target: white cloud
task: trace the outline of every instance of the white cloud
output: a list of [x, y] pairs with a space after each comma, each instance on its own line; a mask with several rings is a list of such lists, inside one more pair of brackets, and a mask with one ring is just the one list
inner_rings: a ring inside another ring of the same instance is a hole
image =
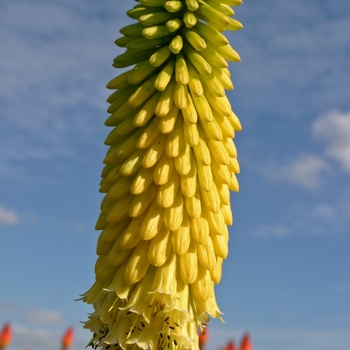
[[23, 318], [26, 322], [35, 324], [48, 325], [58, 324], [62, 322], [63, 321], [63, 317], [60, 312], [59, 312], [55, 310], [46, 310], [32, 309], [28, 309], [24, 314]]
[[337, 161], [345, 172], [350, 173], [350, 112], [343, 113], [338, 111], [331, 111], [315, 120], [312, 127], [313, 132], [316, 138], [323, 141], [327, 144], [325, 152], [325, 155]]
[[350, 112], [341, 112], [334, 110], [320, 116], [312, 123], [311, 128], [313, 138], [323, 143], [324, 150], [320, 152], [321, 155], [305, 150], [304, 152], [297, 154], [293, 157], [289, 155], [287, 160], [265, 162], [264, 164], [260, 164], [259, 167], [266, 179], [276, 181], [287, 181], [311, 190], [316, 189], [323, 185], [325, 181], [325, 175], [333, 172], [330, 160], [336, 161], [345, 173], [350, 173]]
[[[61, 340], [64, 330], [63, 328], [60, 333], [54, 332], [45, 328], [38, 328], [23, 326], [24, 325], [12, 324], [13, 334], [13, 341], [10, 348], [16, 350], [21, 350], [27, 348], [39, 350], [43, 350], [58, 349], [60, 346]], [[76, 337], [70, 350], [75, 350], [84, 349], [88, 341], [87, 339], [83, 341], [80, 337]]]
[[318, 236], [324, 236], [342, 233], [347, 233], [348, 229], [347, 228], [349, 221], [348, 216], [343, 212], [344, 204], [342, 200], [334, 201], [328, 203], [318, 203], [314, 205], [309, 205], [302, 202], [296, 204], [290, 209], [291, 221], [291, 225], [294, 231], [301, 235]]
[[95, 150], [100, 139], [99, 134], [105, 131], [103, 124], [107, 103], [104, 102], [107, 95], [106, 83], [118, 72], [111, 67], [112, 60], [121, 50], [112, 43], [118, 35], [117, 30], [128, 18], [118, 21], [117, 14], [125, 12], [128, 6], [125, 2], [117, 7], [110, 1], [86, 6], [84, 1], [69, 2], [64, 0], [50, 2], [35, 0], [30, 2], [18, 0], [1, 4], [0, 19], [0, 40], [1, 44], [0, 73], [2, 80], [0, 89], [0, 176], [17, 181], [28, 178], [34, 162], [46, 163], [68, 158], [84, 162], [91, 159], [86, 152], [80, 150], [93, 146]]
[[11, 346], [19, 348], [28, 347], [40, 349], [44, 349], [47, 345], [47, 349], [51, 349], [54, 344], [59, 344], [59, 338], [54, 336], [51, 332], [46, 330], [40, 329], [34, 329], [23, 326], [17, 325], [13, 325], [13, 342]]
[[315, 0], [301, 0], [289, 1], [270, 0], [267, 8], [264, 2], [245, 2], [243, 7], [237, 8], [237, 19], [242, 21], [245, 27], [238, 35], [234, 33], [229, 35], [242, 58], [242, 62], [233, 66], [235, 80], [243, 94], [244, 98], [238, 104], [244, 103], [243, 112], [253, 111], [255, 115], [260, 115], [264, 112], [269, 115], [269, 120], [274, 117], [280, 121], [287, 116], [302, 123], [310, 114], [310, 109], [315, 113], [337, 106], [347, 106], [349, 100], [348, 96], [349, 66], [349, 36], [345, 35], [350, 30], [349, 11], [349, 5], [337, 6], [330, 6], [326, 3]]
[[280, 213], [278, 221], [261, 224], [251, 231], [251, 235], [257, 238], [265, 239], [276, 238], [285, 238], [293, 235], [304, 236], [326, 236], [340, 234], [348, 234], [350, 223], [350, 210], [349, 197], [344, 195], [344, 198], [339, 198], [325, 202], [319, 202], [313, 205], [302, 202], [298, 202], [290, 206]]
[[275, 224], [270, 225], [262, 225], [257, 228], [253, 230], [253, 236], [257, 237], [258, 238], [281, 238], [289, 236], [293, 233], [291, 229], [291, 228], [286, 225], [280, 224]]
[[310, 217], [311, 217], [316, 220], [323, 222], [328, 222], [333, 221], [336, 217], [335, 208], [331, 207], [330, 205], [326, 204], [319, 203], [314, 207], [311, 208], [310, 213]]
[[18, 215], [16, 212], [7, 209], [2, 206], [0, 206], [0, 224], [8, 225], [12, 225], [17, 224], [20, 220]]
[[296, 155], [294, 159], [284, 164], [268, 164], [268, 169], [265, 165], [263, 169], [265, 176], [273, 180], [286, 180], [290, 182], [301, 186], [308, 189], [315, 189], [321, 186], [324, 173], [327, 173], [330, 169], [329, 165], [319, 156], [309, 153]]

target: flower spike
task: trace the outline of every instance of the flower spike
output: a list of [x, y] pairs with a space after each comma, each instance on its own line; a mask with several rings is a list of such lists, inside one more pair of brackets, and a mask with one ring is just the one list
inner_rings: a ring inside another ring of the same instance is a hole
[[241, 345], [240, 350], [251, 350], [253, 349], [251, 339], [249, 334], [247, 333], [246, 332], [243, 336], [241, 343]]
[[74, 331], [72, 327], [69, 327], [64, 334], [62, 338], [62, 350], [67, 350], [72, 346], [74, 339]]
[[152, 350], [175, 349], [198, 349], [203, 346], [205, 327], [210, 317], [221, 319], [221, 313], [215, 299], [214, 285], [220, 283], [223, 261], [228, 254], [229, 226], [233, 222], [230, 204], [230, 190], [238, 191], [237, 175], [239, 171], [236, 148], [232, 139], [242, 127], [226, 95], [226, 90], [233, 90], [227, 61], [237, 62], [241, 59], [222, 32], [226, 30], [237, 30], [243, 26], [232, 18], [234, 12], [231, 6], [238, 6], [242, 0], [138, 0], [138, 4], [126, 13], [135, 22], [119, 30], [122, 36], [114, 42], [126, 50], [113, 61], [114, 68], [128, 68], [108, 83], [107, 88], [114, 91], [107, 100], [110, 105], [107, 111], [110, 115], [104, 125], [112, 128], [105, 142], [109, 149], [104, 160], [100, 192], [105, 194], [96, 226], [96, 230], [102, 230], [97, 245], [96, 282], [80, 299], [92, 305], [94, 310], [83, 326], [94, 333], [89, 345], [95, 349]]
[[6, 323], [0, 333], [0, 350], [2, 350], [6, 348], [11, 342], [12, 340], [12, 334], [11, 327], [9, 323]]

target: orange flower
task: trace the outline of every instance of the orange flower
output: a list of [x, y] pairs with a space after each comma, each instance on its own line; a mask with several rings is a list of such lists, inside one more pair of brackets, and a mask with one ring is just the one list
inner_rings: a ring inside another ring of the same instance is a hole
[[233, 341], [231, 339], [224, 348], [224, 350], [235, 350], [235, 346]]
[[199, 341], [199, 348], [202, 350], [207, 342], [209, 338], [209, 334], [208, 327], [204, 328], [203, 327], [203, 331], [199, 331], [198, 335]]
[[252, 350], [252, 345], [251, 341], [250, 336], [248, 333], [245, 333], [242, 339], [241, 346], [240, 350]]
[[6, 323], [3, 328], [0, 334], [0, 349], [3, 349], [11, 343], [12, 339], [12, 334], [10, 324]]
[[66, 350], [73, 344], [74, 338], [74, 333], [73, 328], [69, 327], [64, 334], [62, 338], [62, 350]]
[[5, 349], [7, 345], [9, 345], [10, 344], [12, 340], [12, 336], [11, 327], [9, 323], [5, 323], [4, 327], [1, 332], [0, 335], [0, 350]]

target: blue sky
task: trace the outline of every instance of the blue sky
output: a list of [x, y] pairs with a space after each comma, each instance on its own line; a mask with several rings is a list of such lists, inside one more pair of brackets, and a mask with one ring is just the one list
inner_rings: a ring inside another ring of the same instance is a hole
[[[231, 230], [229, 258], [225, 261], [223, 281], [216, 289], [219, 305], [224, 313], [225, 324], [210, 321], [211, 337], [208, 349], [217, 349], [233, 338], [238, 339], [245, 330], [251, 333], [255, 350], [349, 350], [350, 338], [350, 98], [350, 2], [343, 0], [265, 0], [247, 0], [236, 11], [236, 18], [245, 25], [242, 31], [227, 34], [232, 44], [241, 55], [243, 61], [230, 66], [235, 89], [228, 94], [234, 110], [243, 124], [243, 130], [236, 138], [241, 168], [239, 193], [231, 196], [235, 222]], [[102, 196], [97, 192], [105, 149], [103, 142], [108, 131], [103, 124], [106, 117], [106, 83], [119, 73], [111, 65], [113, 58], [122, 51], [113, 44], [120, 28], [131, 22], [124, 13], [134, 5], [134, 1], [31, 0], [1, 0], [0, 5], [0, 157], [0, 327], [6, 320], [12, 323], [14, 335], [12, 350], [22, 350], [26, 347], [38, 350], [54, 349], [67, 326], [75, 326], [76, 340], [72, 350], [82, 349], [91, 335], [79, 325], [91, 308], [74, 300], [89, 288], [94, 279], [95, 247], [98, 234], [94, 229]]]

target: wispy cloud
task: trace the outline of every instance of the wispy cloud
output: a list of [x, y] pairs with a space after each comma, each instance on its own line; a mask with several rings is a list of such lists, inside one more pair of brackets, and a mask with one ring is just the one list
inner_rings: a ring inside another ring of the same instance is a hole
[[[12, 327], [13, 329], [13, 341], [11, 347], [15, 349], [20, 349], [29, 348], [39, 350], [45, 350], [59, 348], [61, 340], [61, 334], [57, 335], [57, 331], [55, 332], [48, 330], [44, 328], [23, 326], [23, 325], [14, 324]], [[84, 349], [87, 343], [87, 340], [82, 340], [79, 338], [77, 336], [72, 347], [72, 350]], [[62, 335], [64, 331], [62, 327]]]
[[63, 320], [63, 316], [59, 311], [55, 310], [47, 310], [33, 309], [29, 309], [24, 313], [23, 317], [26, 322], [35, 324], [46, 325], [60, 324]]
[[18, 302], [12, 302], [0, 300], [0, 313], [3, 319], [11, 322], [13, 333], [13, 341], [11, 345], [11, 349], [18, 350], [22, 350], [28, 348], [39, 350], [58, 349], [60, 345], [61, 338], [66, 328], [70, 325], [75, 327], [75, 339], [71, 350], [77, 350], [84, 349], [89, 340], [90, 334], [84, 331], [75, 317], [69, 319], [76, 324], [67, 324], [67, 318], [59, 311], [54, 309], [50, 310], [31, 306]]
[[19, 216], [15, 211], [7, 209], [4, 207], [0, 205], [0, 224], [7, 225], [14, 225], [18, 223], [19, 223], [20, 219]]
[[254, 229], [252, 233], [254, 237], [261, 238], [283, 238], [291, 235], [293, 232], [289, 226], [282, 224], [271, 224], [269, 225], [263, 225], [258, 227]]
[[305, 153], [296, 155], [290, 162], [286, 162], [280, 165], [272, 164], [272, 168], [269, 173], [272, 179], [277, 180], [286, 180], [294, 184], [299, 185], [305, 188], [310, 189], [317, 189], [322, 183], [322, 178], [323, 174], [329, 172], [330, 167], [325, 160], [318, 156], [310, 153]]
[[283, 160], [271, 160], [259, 165], [259, 167], [267, 180], [272, 181], [286, 181], [310, 190], [317, 189], [324, 184], [326, 175], [332, 173], [337, 173], [337, 169], [333, 168], [330, 161], [331, 159], [340, 165], [340, 169], [346, 173], [350, 173], [350, 112], [342, 112], [335, 110], [323, 114], [315, 119], [311, 124], [311, 128], [310, 140], [313, 136], [315, 142], [321, 143], [321, 150], [318, 154], [305, 149], [294, 155], [289, 155]]
[[[307, 118], [310, 108], [317, 114], [322, 110], [337, 106], [341, 107], [348, 105], [349, 53], [347, 48], [349, 44], [349, 37], [344, 34], [350, 31], [349, 10], [349, 5], [339, 6], [331, 6], [316, 0], [304, 1], [300, 0], [292, 1], [286, 1], [270, 0], [267, 7], [265, 3], [249, 2], [237, 10], [237, 16], [245, 23], [249, 23], [239, 35], [233, 37], [233, 42], [243, 58], [239, 67], [234, 66], [235, 77], [240, 85], [240, 90], [245, 89], [245, 93], [256, 92], [255, 96], [250, 98], [244, 105], [244, 111], [254, 111], [255, 115], [261, 115], [262, 111], [268, 111], [269, 118], [272, 114], [278, 115], [279, 120], [285, 116], [295, 119]], [[339, 12], [338, 7], [343, 7], [343, 13]]]
[[341, 167], [346, 173], [350, 173], [350, 112], [344, 112], [344, 113], [335, 110], [325, 114], [316, 119], [312, 126], [312, 130], [316, 138], [326, 144], [325, 155], [339, 163]]
[[[47, 163], [59, 160], [74, 159], [78, 161], [88, 161], [89, 157], [81, 149], [98, 143], [102, 139], [103, 121], [107, 116], [104, 111], [107, 105], [104, 101], [108, 93], [104, 86], [113, 75], [111, 64], [112, 58], [121, 50], [113, 45], [117, 30], [124, 20], [116, 24], [117, 13], [111, 14], [106, 4], [86, 7], [83, 1], [78, 1], [72, 4], [65, 0], [48, 2], [37, 0], [29, 2], [19, 0], [1, 5], [0, 18], [0, 40], [1, 44], [0, 71], [2, 83], [0, 87], [0, 162], [0, 176], [13, 179], [28, 176], [28, 169], [32, 167], [31, 162]], [[122, 11], [127, 5], [123, 3], [118, 6]], [[106, 57], [110, 57], [110, 61], [106, 61]]]
[[319, 201], [312, 205], [301, 202], [295, 203], [284, 210], [279, 216], [278, 220], [268, 223], [263, 223], [255, 227], [251, 232], [252, 236], [262, 239], [281, 238], [286, 238], [292, 236], [315, 236], [313, 237], [341, 234], [348, 234], [348, 228], [350, 224], [350, 206], [348, 203], [349, 198], [345, 196], [343, 198], [326, 202]]

